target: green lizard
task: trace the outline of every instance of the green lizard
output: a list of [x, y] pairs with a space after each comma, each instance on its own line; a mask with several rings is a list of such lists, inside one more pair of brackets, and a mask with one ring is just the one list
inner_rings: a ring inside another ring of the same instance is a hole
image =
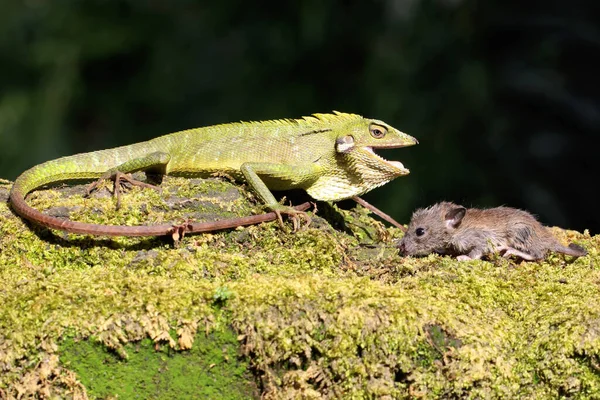
[[[278, 203], [270, 190], [305, 189], [315, 200], [336, 201], [358, 196], [410, 172], [399, 162], [386, 160], [374, 153], [373, 149], [397, 148], [417, 144], [416, 139], [380, 121], [353, 114], [335, 112], [331, 114], [316, 114], [298, 119], [288, 119], [224, 124], [181, 131], [136, 144], [64, 157], [37, 165], [21, 174], [16, 180], [11, 190], [10, 199], [13, 209], [22, 217], [47, 227], [76, 233], [119, 236], [149, 236], [173, 233], [173, 227], [165, 225], [137, 226], [117, 226], [90, 224], [50, 216], [37, 211], [26, 203], [25, 198], [28, 193], [42, 186], [60, 181], [78, 179], [114, 179], [116, 194], [121, 180], [144, 185], [123, 175], [138, 171], [153, 171], [170, 175], [209, 175], [215, 173], [224, 173], [246, 182], [281, 222], [281, 214], [291, 215], [295, 226], [303, 211]], [[188, 226], [183, 232], [193, 230]]]

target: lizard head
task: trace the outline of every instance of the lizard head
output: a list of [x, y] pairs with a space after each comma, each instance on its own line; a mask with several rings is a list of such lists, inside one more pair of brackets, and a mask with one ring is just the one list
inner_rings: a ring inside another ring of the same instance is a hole
[[331, 114], [316, 114], [306, 119], [316, 126], [326, 125], [325, 129], [316, 130], [312, 132], [324, 132], [334, 139], [335, 153], [333, 162], [326, 173], [309, 187], [307, 191], [314, 199], [329, 201], [336, 201], [360, 195], [380, 186], [397, 177], [409, 174], [409, 170], [399, 161], [388, 161], [374, 152], [378, 149], [389, 149], [410, 146], [418, 143], [416, 139], [379, 120], [365, 118], [359, 115], [335, 112]]
[[410, 172], [400, 161], [388, 161], [374, 152], [378, 149], [387, 149], [404, 147], [419, 144], [416, 139], [396, 129], [382, 121], [360, 117], [348, 120], [347, 124], [341, 127], [336, 139], [336, 152], [345, 159], [349, 168], [361, 179], [368, 190], [375, 188], [399, 176], [406, 175]]

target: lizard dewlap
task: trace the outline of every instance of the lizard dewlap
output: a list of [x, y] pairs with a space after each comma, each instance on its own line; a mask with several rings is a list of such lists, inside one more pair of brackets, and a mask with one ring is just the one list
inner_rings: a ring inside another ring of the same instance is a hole
[[36, 223], [52, 228], [78, 233], [121, 236], [143, 236], [160, 234], [160, 229], [153, 230], [127, 226], [112, 226], [89, 224], [48, 216], [30, 207], [25, 201], [25, 195], [46, 184], [75, 179], [121, 179], [122, 174], [150, 170], [170, 175], [205, 176], [218, 172], [226, 173], [246, 182], [270, 210], [280, 215], [287, 214], [295, 220], [303, 212], [278, 203], [270, 190], [305, 189], [315, 200], [336, 201], [358, 196], [410, 172], [398, 161], [389, 161], [377, 155], [374, 150], [404, 147], [418, 144], [417, 140], [380, 120], [365, 118], [359, 115], [336, 112], [332, 114], [316, 114], [304, 118], [232, 123], [181, 131], [136, 144], [59, 158], [36, 166], [26, 171], [17, 178], [10, 194], [11, 205], [19, 215]]

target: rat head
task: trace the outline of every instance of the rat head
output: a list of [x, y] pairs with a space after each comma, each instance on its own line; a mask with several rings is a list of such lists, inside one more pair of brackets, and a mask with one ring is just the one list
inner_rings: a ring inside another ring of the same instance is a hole
[[405, 235], [398, 245], [399, 250], [402, 255], [409, 255], [413, 256], [422, 255], [427, 255], [432, 253], [445, 254], [451, 252], [451, 239], [455, 232], [459, 227], [466, 212], [466, 208], [462, 206], [447, 202], [443, 202], [424, 209], [419, 209], [414, 212]]

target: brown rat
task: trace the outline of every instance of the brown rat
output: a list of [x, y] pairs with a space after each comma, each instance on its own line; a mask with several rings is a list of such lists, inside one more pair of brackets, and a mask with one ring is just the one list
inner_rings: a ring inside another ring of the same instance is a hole
[[448, 202], [441, 202], [427, 208], [418, 210], [414, 212], [405, 235], [398, 245], [401, 255], [426, 255], [432, 253], [454, 255], [460, 260], [479, 259], [483, 256], [498, 252], [507, 257], [512, 255], [527, 260], [539, 260], [544, 258], [549, 250], [577, 257], [586, 255], [588, 251], [577, 245], [571, 244], [567, 247], [561, 245], [548, 229], [538, 222], [534, 216], [525, 211], [507, 207], [484, 209], [467, 208]]

